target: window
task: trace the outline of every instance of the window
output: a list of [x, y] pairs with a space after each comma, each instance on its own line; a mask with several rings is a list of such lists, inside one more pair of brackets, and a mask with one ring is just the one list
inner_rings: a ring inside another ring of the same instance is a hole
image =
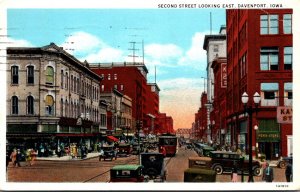
[[261, 94], [260, 94], [262, 99], [261, 100], [261, 106], [278, 106], [278, 101], [279, 103], [278, 96], [279, 96], [278, 93], [279, 87], [278, 83], [261, 83]]
[[19, 76], [18, 77], [19, 67], [17, 66], [12, 66], [11, 69], [12, 83], [13, 84], [18, 84]]
[[29, 115], [33, 115], [34, 113], [34, 98], [32, 96], [28, 96], [27, 99], [27, 114]]
[[28, 66], [27, 69], [27, 84], [34, 84], [34, 66]]
[[213, 51], [216, 52], [220, 51], [219, 50], [218, 48], [220, 47], [218, 45], [214, 45], [213, 47]]
[[123, 91], [124, 90], [124, 86], [122, 85], [120, 85], [120, 90]]
[[292, 32], [292, 15], [290, 14], [284, 14], [283, 17], [283, 33], [286, 34], [291, 34]]
[[261, 15], [260, 18], [260, 34], [278, 34], [278, 15]]
[[68, 89], [69, 87], [69, 76], [67, 72], [65, 74], [66, 79], [65, 84], [65, 89]]
[[109, 80], [111, 80], [111, 77], [109, 73], [107, 76], [108, 81]]
[[292, 51], [293, 53], [292, 47], [284, 47], [284, 70], [292, 70], [292, 59], [293, 55]]
[[63, 70], [61, 70], [61, 87], [63, 90], [64, 81], [64, 77]]
[[46, 84], [53, 84], [54, 82], [54, 71], [53, 67], [49, 66], [47, 66], [46, 71]]
[[119, 88], [118, 87], [115, 83], [114, 88], [115, 89]]
[[117, 80], [117, 74], [114, 74], [114, 80]]
[[263, 70], [278, 70], [278, 48], [261, 48], [260, 53], [260, 69]]
[[292, 106], [293, 98], [293, 89], [292, 91], [293, 83], [291, 82], [286, 82], [288, 83], [284, 83], [284, 106]]
[[13, 96], [12, 99], [12, 114], [17, 115], [18, 113], [18, 97], [17, 96]]
[[104, 85], [101, 85], [101, 90], [103, 93], [104, 89]]
[[54, 100], [52, 96], [51, 95], [47, 95], [46, 97], [45, 104], [46, 107], [45, 112], [46, 115], [53, 115], [54, 113]]

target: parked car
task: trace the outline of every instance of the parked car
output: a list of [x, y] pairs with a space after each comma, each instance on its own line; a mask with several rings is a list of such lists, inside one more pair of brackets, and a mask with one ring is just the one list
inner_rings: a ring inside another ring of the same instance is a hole
[[125, 164], [127, 165], [117, 165], [110, 169], [110, 182], [144, 182], [144, 177], [142, 173], [143, 166], [141, 165], [129, 164]]
[[[240, 154], [235, 152], [219, 151], [211, 151], [210, 153], [212, 160], [212, 167], [211, 167], [217, 174], [221, 174], [224, 172], [231, 172], [235, 165], [236, 166], [238, 171], [239, 172], [243, 171], [246, 175], [248, 173], [249, 167], [249, 161], [244, 159]], [[252, 167], [253, 175], [256, 176], [260, 175], [261, 171], [261, 165], [259, 161], [253, 160], [252, 163]]]
[[106, 159], [110, 159], [112, 161], [114, 157], [116, 161], [117, 158], [116, 151], [117, 150], [115, 150], [113, 145], [108, 145], [110, 146], [104, 146], [102, 147], [103, 153], [99, 155], [99, 161], [101, 161], [101, 159], [106, 160]]
[[154, 152], [151, 152], [147, 153], [142, 153], [141, 152], [140, 161], [143, 167], [143, 175], [145, 176], [145, 180], [146, 180], [146, 176], [148, 180], [152, 180], [154, 182], [164, 182], [166, 178], [166, 172], [164, 162], [164, 156], [162, 153]]
[[291, 156], [288, 157], [283, 157], [279, 159], [277, 163], [277, 167], [284, 169], [285, 169], [289, 161], [291, 164], [293, 161], [293, 157]]

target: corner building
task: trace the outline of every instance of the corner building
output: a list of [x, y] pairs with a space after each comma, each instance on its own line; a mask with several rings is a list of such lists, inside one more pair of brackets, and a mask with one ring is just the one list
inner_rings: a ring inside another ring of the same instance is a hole
[[[255, 150], [266, 155], [266, 160], [277, 159], [281, 156], [288, 156], [292, 151], [292, 124], [277, 123], [277, 107], [281, 106], [292, 107], [293, 95], [292, 87], [293, 63], [292, 57], [293, 53], [292, 16], [292, 9], [236, 10], [226, 10], [227, 34], [227, 96], [226, 103], [227, 129], [230, 129], [232, 137], [231, 144], [244, 150], [248, 151], [249, 135], [249, 128], [253, 129], [252, 142], [252, 155], [255, 155]], [[249, 96], [248, 106], [252, 105], [254, 109], [253, 95], [258, 92], [261, 97], [257, 114], [253, 111], [253, 126], [257, 125], [259, 129], [255, 130], [253, 128], [248, 126], [249, 116], [244, 114], [244, 106], [241, 100], [242, 95], [245, 91]]]

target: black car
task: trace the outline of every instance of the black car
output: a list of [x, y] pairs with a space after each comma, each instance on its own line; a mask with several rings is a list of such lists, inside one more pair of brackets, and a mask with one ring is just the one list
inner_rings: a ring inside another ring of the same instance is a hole
[[288, 163], [292, 163], [293, 161], [293, 157], [291, 156], [287, 157], [283, 157], [279, 159], [277, 163], [277, 167], [284, 169], [285, 169]]
[[155, 182], [164, 182], [166, 178], [166, 172], [164, 164], [164, 155], [161, 153], [154, 152], [150, 152], [148, 153], [141, 153], [140, 161], [143, 167], [143, 175], [147, 176], [145, 178], [145, 179], [148, 178], [149, 180], [153, 180]]
[[[249, 161], [244, 159], [241, 155], [235, 152], [219, 151], [212, 151], [209, 153], [211, 153], [210, 157], [212, 158], [211, 164], [212, 164], [211, 168], [218, 174], [222, 174], [224, 172], [232, 172], [235, 166], [239, 172], [243, 171], [244, 173], [248, 173]], [[256, 176], [260, 175], [261, 171], [261, 165], [259, 161], [253, 160], [252, 163], [252, 167], [253, 175]]]
[[116, 150], [113, 145], [109, 146], [103, 146], [101, 150], [103, 150], [101, 154], [100, 152], [99, 159], [100, 162], [102, 158], [104, 160], [108, 159], [113, 160], [114, 157], [116, 161], [117, 157], [116, 152]]

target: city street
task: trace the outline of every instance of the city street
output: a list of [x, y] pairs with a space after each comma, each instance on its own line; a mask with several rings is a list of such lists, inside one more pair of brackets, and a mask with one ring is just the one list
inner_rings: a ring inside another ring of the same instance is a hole
[[[8, 168], [8, 182], [77, 182], [81, 183], [90, 182], [108, 182], [110, 178], [109, 173], [110, 168], [118, 164], [134, 164], [138, 163], [138, 159], [136, 155], [132, 155], [128, 157], [122, 157], [112, 161], [98, 161], [97, 157], [85, 160], [51, 161], [36, 161], [33, 166], [26, 166], [25, 162], [22, 162], [22, 167], [15, 168], [10, 164]], [[198, 155], [193, 150], [185, 149], [181, 147], [175, 157], [169, 157], [165, 158], [165, 162], [167, 171], [167, 177], [166, 182], [183, 182], [184, 170], [188, 168], [188, 157]], [[284, 169], [276, 168], [274, 166], [274, 182], [285, 182]], [[231, 182], [231, 177], [230, 173], [219, 175], [217, 175], [217, 182]], [[253, 178], [255, 182], [261, 182], [261, 175]], [[244, 183], [248, 180], [247, 176], [244, 176]], [[240, 183], [241, 177], [239, 174], [238, 180]]]

